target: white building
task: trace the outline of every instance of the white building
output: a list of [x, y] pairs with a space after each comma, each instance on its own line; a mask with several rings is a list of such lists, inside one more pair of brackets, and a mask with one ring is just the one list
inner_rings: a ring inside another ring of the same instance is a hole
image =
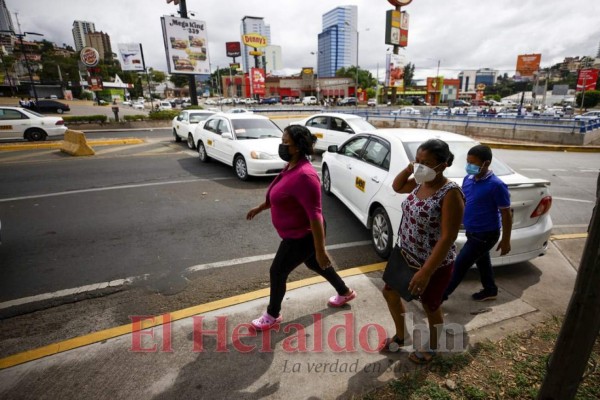
[[265, 69], [267, 73], [271, 74], [274, 71], [278, 71], [283, 69], [282, 55], [281, 46], [277, 45], [270, 45], [266, 47], [265, 46], [264, 51]]
[[[264, 18], [260, 17], [244, 16], [240, 26], [240, 36], [245, 34], [256, 33], [266, 37], [267, 39], [267, 45], [271, 45], [271, 38], [270, 25], [266, 25], [264, 22]], [[242, 44], [242, 66], [244, 71], [248, 72], [250, 68], [255, 67], [255, 57], [248, 53], [253, 50], [253, 48]], [[261, 57], [259, 60], [259, 67], [265, 67], [261, 62], [265, 60]]]
[[73, 22], [72, 32], [74, 40], [76, 50], [79, 51], [83, 48], [87, 46], [86, 41], [86, 37], [85, 39], [86, 34], [96, 32], [94, 23], [85, 21], [77, 21], [77, 20]]

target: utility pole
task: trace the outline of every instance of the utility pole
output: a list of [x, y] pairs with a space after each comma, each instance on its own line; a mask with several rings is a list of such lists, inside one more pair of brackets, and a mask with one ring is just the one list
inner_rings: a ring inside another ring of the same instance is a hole
[[550, 359], [546, 374], [538, 395], [538, 400], [570, 400], [574, 398], [588, 365], [588, 361], [595, 342], [600, 332], [600, 287], [598, 283], [600, 279], [600, 173], [597, 182], [596, 201], [588, 231], [588, 237], [585, 245], [572, 296], [553, 352]]

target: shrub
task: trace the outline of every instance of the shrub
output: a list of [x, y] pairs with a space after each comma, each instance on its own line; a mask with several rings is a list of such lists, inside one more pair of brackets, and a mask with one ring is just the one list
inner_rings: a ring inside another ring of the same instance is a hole
[[64, 116], [62, 117], [66, 124], [67, 123], [104, 123], [107, 121], [108, 117], [105, 115], [85, 115], [83, 116]]
[[177, 116], [180, 112], [177, 110], [165, 110], [163, 111], [153, 111], [149, 112], [149, 118], [152, 120], [170, 120]]
[[148, 117], [147, 115], [141, 114], [136, 114], [134, 115], [126, 115], [122, 118], [126, 121], [142, 121], [147, 119]]
[[192, 106], [188, 106], [183, 109], [188, 110], [202, 110], [205, 108], [199, 105], [190, 105]]

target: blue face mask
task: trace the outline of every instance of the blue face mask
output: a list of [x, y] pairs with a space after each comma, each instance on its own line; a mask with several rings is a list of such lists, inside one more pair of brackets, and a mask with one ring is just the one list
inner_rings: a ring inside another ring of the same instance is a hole
[[474, 164], [468, 163], [467, 164], [465, 169], [468, 175], [476, 175], [480, 173], [481, 169], [482, 168]]

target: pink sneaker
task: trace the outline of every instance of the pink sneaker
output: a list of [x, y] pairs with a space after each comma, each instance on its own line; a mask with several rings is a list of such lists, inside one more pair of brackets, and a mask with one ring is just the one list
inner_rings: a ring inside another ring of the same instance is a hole
[[353, 290], [350, 291], [352, 292], [348, 295], [336, 295], [329, 298], [328, 305], [334, 307], [340, 307], [344, 305], [355, 298], [357, 293]]
[[273, 317], [266, 312], [259, 318], [252, 320], [251, 323], [254, 328], [259, 331], [266, 330], [270, 328], [276, 324], [281, 322], [282, 318], [281, 314], [276, 318]]

